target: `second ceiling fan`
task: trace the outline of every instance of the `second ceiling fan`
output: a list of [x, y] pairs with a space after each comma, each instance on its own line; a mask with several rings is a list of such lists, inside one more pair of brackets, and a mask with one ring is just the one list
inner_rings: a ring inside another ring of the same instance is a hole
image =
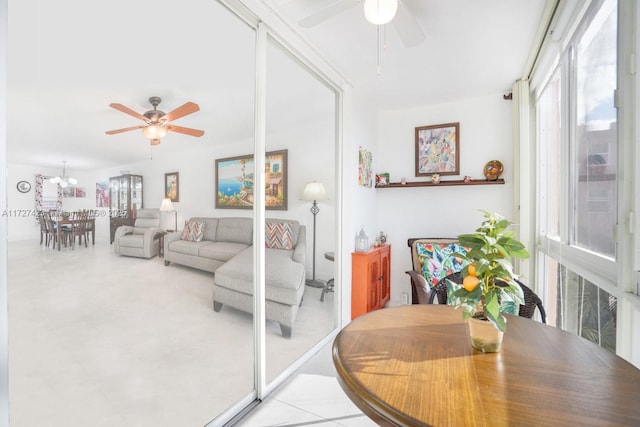
[[404, 0], [334, 0], [299, 21], [299, 25], [303, 27], [310, 28], [320, 24], [325, 21], [359, 4], [363, 6], [365, 16], [367, 21], [375, 25], [383, 25], [390, 22], [394, 27], [399, 37], [406, 47], [413, 47], [419, 45], [425, 38], [424, 33]]
[[112, 135], [138, 129], [142, 129], [143, 134], [149, 139], [151, 145], [156, 145], [160, 144], [162, 138], [170, 131], [197, 137], [204, 135], [204, 131], [175, 125], [171, 122], [192, 113], [199, 111], [199, 106], [192, 102], [188, 102], [168, 113], [158, 110], [157, 107], [161, 101], [161, 97], [153, 96], [148, 99], [153, 109], [141, 114], [119, 103], [111, 103], [109, 106], [117, 110], [141, 120], [146, 124], [131, 127], [107, 131], [106, 134]]

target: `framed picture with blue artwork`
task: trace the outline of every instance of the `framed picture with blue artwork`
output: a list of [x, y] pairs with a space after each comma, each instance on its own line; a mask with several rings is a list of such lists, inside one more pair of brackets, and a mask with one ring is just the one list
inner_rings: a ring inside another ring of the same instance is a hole
[[[216, 160], [215, 175], [215, 182], [216, 194], [215, 207], [223, 209], [252, 209], [254, 198], [254, 176], [255, 170], [253, 154]], [[265, 153], [265, 208], [272, 210], [287, 210], [287, 149]]]

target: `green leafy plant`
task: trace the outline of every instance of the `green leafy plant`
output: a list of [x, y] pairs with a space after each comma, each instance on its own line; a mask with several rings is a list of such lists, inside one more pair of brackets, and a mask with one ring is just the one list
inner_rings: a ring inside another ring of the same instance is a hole
[[469, 262], [462, 271], [463, 285], [450, 294], [451, 301], [457, 308], [462, 307], [464, 319], [472, 317], [490, 321], [498, 329], [504, 332], [506, 328], [506, 319], [503, 314], [517, 314], [520, 305], [525, 303], [522, 289], [515, 280], [511, 258], [527, 259], [530, 255], [523, 244], [514, 238], [514, 232], [507, 230], [512, 223], [498, 214], [482, 211], [485, 219], [475, 233], [458, 235], [461, 246], [468, 248], [468, 252], [453, 254]]

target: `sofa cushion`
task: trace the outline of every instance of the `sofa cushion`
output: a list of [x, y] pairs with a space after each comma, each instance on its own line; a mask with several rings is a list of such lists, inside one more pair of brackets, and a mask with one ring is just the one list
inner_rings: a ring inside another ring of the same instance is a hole
[[118, 240], [118, 244], [123, 247], [142, 248], [144, 247], [144, 236], [141, 234], [128, 234], [126, 235], [122, 235]]
[[291, 223], [285, 222], [265, 222], [265, 247], [268, 248], [289, 250], [293, 249], [293, 227]]
[[248, 245], [252, 245], [253, 225], [253, 220], [250, 218], [239, 218], [219, 218], [218, 222], [218, 226], [216, 234], [216, 241], [243, 243]]
[[[273, 301], [288, 305], [295, 305], [299, 303], [300, 295], [299, 291], [301, 286], [304, 286], [304, 277], [305, 273], [303, 265], [292, 260], [292, 251], [273, 249], [265, 249], [265, 278], [266, 282], [265, 295], [266, 300]], [[253, 247], [248, 247], [219, 268], [215, 274], [215, 284], [230, 289], [250, 295], [253, 295]]]
[[458, 253], [467, 253], [466, 248], [457, 243], [437, 243], [417, 242], [415, 246], [416, 251], [421, 268], [420, 270], [430, 286], [434, 286], [444, 277], [462, 270], [467, 263], [460, 258], [454, 257], [451, 254]]
[[159, 209], [139, 209], [136, 213], [136, 218], [134, 223], [135, 227], [149, 228], [154, 227], [159, 227], [160, 223], [160, 213]]
[[204, 231], [204, 235], [203, 240], [214, 241], [218, 240], [216, 234], [217, 227], [218, 223], [218, 218], [206, 217], [191, 217], [190, 221], [202, 222], [205, 224]]
[[211, 242], [211, 244], [200, 247], [198, 253], [199, 256], [205, 258], [225, 262], [229, 260], [248, 246], [248, 245], [242, 243], [226, 242]]
[[168, 248], [171, 251], [181, 254], [191, 255], [198, 256], [200, 250], [205, 246], [212, 244], [214, 242], [207, 241], [193, 242], [185, 240], [176, 240], [169, 243]]
[[286, 223], [291, 225], [292, 229], [292, 238], [293, 246], [294, 248], [299, 240], [300, 226], [297, 220], [278, 219], [272, 218], [266, 218], [264, 223]]
[[133, 229], [132, 234], [137, 235], [141, 235], [145, 234], [146, 230], [148, 230], [149, 229], [144, 227], [140, 227], [135, 226]]
[[190, 220], [185, 226], [181, 236], [181, 240], [184, 240], [194, 242], [199, 242], [203, 240], [204, 235], [205, 223], [196, 221]]

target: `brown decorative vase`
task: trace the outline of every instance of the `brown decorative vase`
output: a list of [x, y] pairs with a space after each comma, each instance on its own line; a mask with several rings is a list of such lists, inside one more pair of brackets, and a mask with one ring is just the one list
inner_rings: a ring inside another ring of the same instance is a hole
[[493, 181], [498, 180], [504, 170], [503, 164], [498, 160], [491, 160], [483, 167], [483, 172], [488, 181]]
[[500, 350], [503, 337], [503, 332], [497, 329], [490, 321], [473, 318], [468, 318], [468, 324], [472, 347], [482, 352], [499, 352]]

